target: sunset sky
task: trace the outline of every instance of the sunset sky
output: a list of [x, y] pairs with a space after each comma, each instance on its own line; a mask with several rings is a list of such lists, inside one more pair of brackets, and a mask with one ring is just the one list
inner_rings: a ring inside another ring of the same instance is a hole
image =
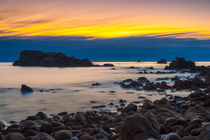
[[81, 36], [97, 38], [110, 38], [134, 36], [145, 36], [168, 37], [185, 38], [210, 39], [210, 0], [0, 0], [0, 36]]
[[176, 56], [181, 56], [198, 61], [210, 61], [210, 0], [0, 0], [0, 62], [10, 62], [16, 60], [22, 50], [35, 50], [63, 52], [67, 55], [82, 58], [88, 58], [94, 61], [136, 61], [136, 58], [141, 57], [142, 61], [155, 61], [161, 58], [165, 58], [172, 61]]

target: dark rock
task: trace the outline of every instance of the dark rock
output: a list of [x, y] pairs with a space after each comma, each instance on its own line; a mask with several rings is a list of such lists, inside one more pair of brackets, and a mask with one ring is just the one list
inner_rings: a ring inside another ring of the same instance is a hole
[[21, 92], [33, 92], [33, 89], [30, 87], [24, 84], [21, 86]]
[[137, 139], [134, 137], [138, 137], [138, 139], [145, 140], [149, 138], [158, 138], [158, 132], [155, 130], [147, 119], [141, 115], [137, 115], [137, 114], [126, 118], [120, 129], [120, 133], [121, 137], [122, 140], [133, 140]]
[[25, 136], [24, 135], [20, 133], [14, 132], [15, 133], [10, 133], [6, 135], [5, 140], [25, 140]]
[[103, 105], [99, 105], [97, 106], [93, 106], [92, 109], [96, 109], [105, 108], [107, 106]]
[[131, 103], [132, 104], [130, 104], [124, 108], [123, 107], [122, 112], [136, 111], [137, 111], [137, 106], [136, 105]]
[[139, 77], [137, 80], [137, 81], [142, 83], [146, 83], [151, 82], [145, 77]]
[[61, 131], [57, 131], [55, 134], [55, 139], [58, 140], [68, 140], [66, 139], [70, 140], [72, 136], [72, 134], [70, 130], [59, 130]]
[[80, 137], [80, 140], [97, 140], [95, 138], [87, 134], [83, 135]]
[[205, 82], [204, 81], [197, 77], [194, 77], [196, 78], [185, 80], [176, 80], [174, 86], [173, 84], [173, 88], [175, 88], [177, 90], [189, 89], [196, 90], [202, 88], [206, 88], [207, 86]]
[[46, 53], [39, 51], [38, 51], [25, 50], [20, 53], [19, 60], [15, 61], [13, 64], [13, 66], [36, 66], [53, 67], [82, 67], [95, 66], [87, 59], [80, 59], [82, 60], [73, 57], [69, 57], [61, 53], [56, 53], [52, 52]]
[[163, 139], [164, 140], [181, 140], [180, 136], [175, 133], [170, 133], [166, 135], [165, 135]]
[[182, 137], [182, 139], [180, 140], [197, 140], [192, 136], [186, 136]]
[[190, 69], [195, 68], [195, 63], [191, 61], [187, 61], [182, 57], [177, 57], [176, 60], [172, 61], [169, 65], [170, 66], [168, 66], [164, 69], [172, 69], [177, 70]]
[[114, 65], [112, 64], [107, 63], [102, 66], [106, 67], [114, 67]]
[[168, 62], [164, 59], [160, 59], [160, 60], [156, 62], [159, 64], [166, 64]]
[[206, 130], [202, 131], [198, 137], [199, 140], [210, 140], [210, 130]]
[[154, 105], [152, 101], [145, 101], [145, 102], [142, 106], [143, 109], [150, 109], [154, 107]]
[[52, 136], [46, 133], [39, 133], [35, 135], [31, 140], [55, 140]]
[[87, 123], [87, 121], [83, 112], [77, 112], [75, 115], [75, 120], [79, 122], [81, 124], [86, 125]]
[[100, 86], [102, 84], [98, 83], [93, 83], [92, 86]]

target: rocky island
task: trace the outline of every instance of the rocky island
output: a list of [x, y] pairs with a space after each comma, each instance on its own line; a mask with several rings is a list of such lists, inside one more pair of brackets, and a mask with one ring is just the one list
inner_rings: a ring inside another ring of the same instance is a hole
[[13, 66], [33, 66], [50, 67], [86, 67], [95, 66], [90, 60], [86, 59], [78, 59], [74, 57], [69, 57], [65, 55], [62, 53], [49, 52], [47, 53], [41, 51], [25, 50], [20, 53], [19, 60], [15, 61], [13, 64]]

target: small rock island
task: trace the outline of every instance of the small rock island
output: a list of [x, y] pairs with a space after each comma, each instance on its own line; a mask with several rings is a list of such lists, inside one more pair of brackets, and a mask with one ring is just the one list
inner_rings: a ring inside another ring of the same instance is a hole
[[50, 52], [46, 52], [30, 50], [25, 50], [20, 53], [19, 60], [15, 61], [13, 64], [13, 66], [33, 66], [50, 67], [88, 67], [95, 66], [90, 60], [86, 59], [79, 59], [72, 56], [73, 57], [69, 57], [62, 53]]

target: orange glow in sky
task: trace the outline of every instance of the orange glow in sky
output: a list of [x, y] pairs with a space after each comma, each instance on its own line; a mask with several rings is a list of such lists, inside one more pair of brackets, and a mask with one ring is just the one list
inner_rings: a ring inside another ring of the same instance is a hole
[[0, 36], [82, 36], [93, 37], [112, 38], [116, 37], [139, 36], [175, 37], [178, 38], [194, 38], [203, 39], [210, 38], [210, 0], [105, 0], [38, 0], [0, 0]]

